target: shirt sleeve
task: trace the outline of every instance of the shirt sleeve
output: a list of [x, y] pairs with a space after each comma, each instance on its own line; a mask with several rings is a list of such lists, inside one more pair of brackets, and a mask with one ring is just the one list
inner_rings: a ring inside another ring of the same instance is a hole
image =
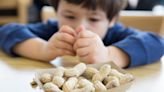
[[48, 40], [57, 30], [57, 22], [52, 20], [50, 20], [46, 23], [42, 23], [30, 24], [25, 25], [14, 23], [8, 24], [1, 27], [0, 28], [0, 47], [3, 51], [12, 56], [18, 56], [12, 51], [13, 47], [19, 43], [20, 43], [28, 39], [35, 38], [35, 37], [39, 37], [43, 39]]
[[110, 44], [119, 48], [126, 53], [127, 53], [130, 58], [130, 62], [129, 67], [134, 67], [143, 65], [153, 63], [159, 61], [162, 56], [164, 53], [164, 39], [157, 35], [157, 34], [149, 32], [142, 32], [133, 28], [126, 28], [118, 26], [117, 26], [113, 28], [108, 32], [109, 36], [107, 37], [106, 38], [106, 45], [109, 44]]

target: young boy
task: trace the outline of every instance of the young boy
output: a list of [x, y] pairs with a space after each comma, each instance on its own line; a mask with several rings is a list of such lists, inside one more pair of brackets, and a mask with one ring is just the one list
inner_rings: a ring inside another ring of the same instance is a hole
[[135, 29], [130, 28], [126, 28], [122, 25], [116, 22], [119, 13], [122, 7], [123, 0], [50, 0], [52, 4], [56, 10], [57, 14], [58, 22], [54, 20], [50, 20], [46, 23], [30, 24], [25, 25], [17, 24], [8, 24], [0, 28], [0, 46], [2, 50], [11, 55], [16, 56], [22, 56], [27, 57], [33, 59], [45, 61], [49, 61], [59, 56], [67, 55], [78, 56], [82, 62], [89, 63], [99, 63], [109, 61], [111, 60], [119, 66], [123, 68], [126, 67], [133, 67], [147, 64], [152, 63], [159, 60], [162, 55], [163, 55], [164, 51], [164, 40], [158, 36], [152, 33], [142, 32]]

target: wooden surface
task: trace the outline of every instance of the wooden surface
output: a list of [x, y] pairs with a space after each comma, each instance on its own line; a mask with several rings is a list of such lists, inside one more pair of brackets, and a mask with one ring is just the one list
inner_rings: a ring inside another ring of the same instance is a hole
[[[23, 58], [12, 58], [6, 55], [0, 51], [0, 92], [42, 92], [39, 88], [35, 89], [31, 88], [30, 83], [34, 77], [34, 74], [36, 69], [40, 69], [53, 68], [54, 66], [54, 64], [60, 65], [62, 61], [71, 62], [71, 64], [77, 60], [69, 57], [65, 57], [64, 59], [60, 58], [57, 59], [50, 64], [32, 60]], [[153, 64], [136, 68], [126, 70], [131, 73], [135, 76], [136, 79], [132, 86], [131, 86], [127, 92], [164, 92], [164, 60], [161, 60], [160, 62]], [[66, 64], [65, 62], [64, 64]]]

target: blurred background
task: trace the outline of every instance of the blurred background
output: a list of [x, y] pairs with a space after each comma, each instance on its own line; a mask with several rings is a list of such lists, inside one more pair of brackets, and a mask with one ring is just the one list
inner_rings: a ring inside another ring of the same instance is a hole
[[47, 5], [47, 0], [0, 0], [0, 23], [1, 25], [4, 24], [12, 22], [24, 23], [37, 22], [41, 21], [40, 18], [41, 20], [40, 16], [40, 12], [43, 6], [47, 6], [48, 4]]
[[[164, 29], [164, 0], [123, 0], [126, 2], [125, 5], [125, 9], [121, 12], [121, 16], [119, 20], [125, 24], [125, 26], [130, 26], [138, 28], [142, 30], [156, 31], [157, 33], [162, 32], [160, 31]], [[0, 25], [2, 25], [8, 23], [14, 22], [26, 24], [27, 23], [35, 23], [37, 22], [46, 21], [50, 18], [55, 18], [55, 12], [53, 8], [48, 4], [48, 0], [0, 0]]]
[[[48, 1], [49, 0], [0, 0], [0, 24], [2, 24], [12, 22], [26, 23], [33, 22], [38, 22], [42, 21], [41, 14], [41, 10], [42, 10], [44, 6], [49, 6]], [[126, 7], [125, 10], [136, 11], [153, 11], [159, 15], [159, 14], [163, 14], [164, 16], [164, 0], [124, 0], [128, 2]], [[49, 11], [50, 8], [48, 8], [47, 11]]]

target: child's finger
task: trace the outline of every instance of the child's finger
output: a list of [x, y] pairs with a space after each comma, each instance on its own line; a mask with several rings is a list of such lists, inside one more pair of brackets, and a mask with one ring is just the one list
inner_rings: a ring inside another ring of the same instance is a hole
[[76, 41], [73, 47], [74, 49], [75, 50], [79, 48], [87, 47], [93, 43], [93, 42], [92, 38], [81, 38], [77, 40]]
[[83, 63], [91, 64], [95, 63], [93, 59], [90, 55], [89, 53], [88, 55], [81, 57], [79, 57], [80, 61], [85, 62]]
[[87, 47], [85, 48], [80, 48], [76, 50], [76, 54], [80, 57], [84, 57], [88, 55], [89, 53], [89, 51]]
[[75, 53], [68, 50], [63, 49], [59, 48], [57, 48], [56, 51], [57, 54], [58, 52], [58, 56], [70, 55], [73, 56], [75, 55]]
[[79, 31], [78, 38], [90, 38], [95, 36], [95, 33], [94, 33], [90, 31], [81, 31], [80, 33]]
[[54, 43], [56, 48], [59, 48], [71, 51], [72, 53], [74, 51], [73, 47], [71, 47], [73, 46], [65, 42], [61, 41], [56, 41], [56, 43]]
[[64, 32], [69, 34], [75, 37], [76, 35], [76, 34], [75, 30], [68, 26], [62, 26], [59, 31], [60, 32]]
[[72, 45], [73, 45], [76, 40], [74, 36], [73, 38], [73, 36], [66, 33], [56, 33], [56, 35], [55, 39], [62, 41], [63, 41]]

